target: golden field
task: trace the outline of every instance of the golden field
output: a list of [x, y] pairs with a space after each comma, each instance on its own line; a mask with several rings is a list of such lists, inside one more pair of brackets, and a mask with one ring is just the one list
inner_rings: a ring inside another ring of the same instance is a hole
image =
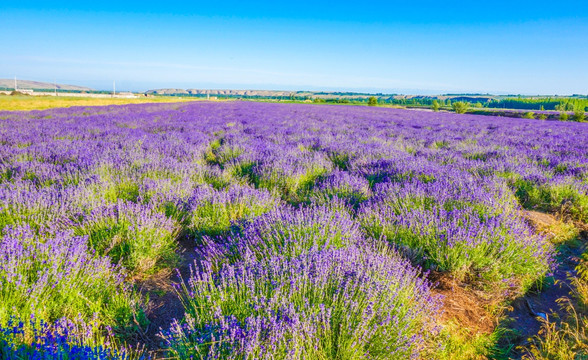
[[160, 103], [181, 102], [194, 101], [194, 99], [189, 99], [178, 97], [153, 97], [131, 98], [108, 98], [61, 96], [25, 96], [27, 95], [18, 96], [0, 95], [0, 111], [5, 110], [19, 110], [23, 111], [34, 110], [40, 110], [53, 108], [79, 106], [95, 106], [118, 105], [128, 104], [151, 103]]

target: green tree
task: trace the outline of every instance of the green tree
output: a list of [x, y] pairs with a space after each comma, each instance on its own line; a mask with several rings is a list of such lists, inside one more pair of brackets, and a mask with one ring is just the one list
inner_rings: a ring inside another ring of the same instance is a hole
[[535, 119], [535, 116], [533, 112], [527, 112], [523, 114], [523, 118], [530, 119]]
[[569, 116], [567, 112], [563, 111], [561, 111], [559, 116], [559, 120], [563, 121], [567, 121], [569, 118]]
[[540, 114], [538, 118], [541, 120], [546, 120], [547, 118], [547, 116], [546, 115], [542, 113], [543, 114]]
[[585, 114], [584, 109], [577, 108], [574, 112], [572, 119], [575, 121], [581, 122], [585, 120]]
[[438, 112], [440, 108], [439, 102], [437, 100], [433, 100], [432, 105], [432, 107], [431, 107], [434, 112]]
[[376, 97], [372, 96], [370, 97], [369, 97], [368, 101], [368, 105], [371, 106], [377, 106], [378, 104], [378, 99]]
[[464, 102], [458, 101], [460, 102], [456, 102], [452, 103], [452, 107], [455, 112], [459, 114], [465, 114], [468, 109], [470, 105], [468, 102]]

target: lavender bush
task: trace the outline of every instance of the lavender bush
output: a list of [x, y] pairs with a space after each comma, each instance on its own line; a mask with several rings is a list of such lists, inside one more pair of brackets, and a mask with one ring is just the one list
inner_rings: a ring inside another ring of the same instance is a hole
[[141, 309], [142, 301], [125, 282], [124, 274], [119, 267], [113, 266], [107, 257], [97, 257], [86, 245], [87, 241], [85, 237], [72, 236], [71, 232], [59, 233], [55, 235], [36, 235], [27, 227], [7, 227], [1, 240], [0, 249], [0, 324], [4, 324], [11, 317], [26, 319], [33, 316], [37, 319], [51, 322], [63, 317], [85, 321], [96, 320], [98, 329], [102, 326], [109, 326], [124, 332], [132, 323], [133, 318], [144, 321]]
[[341, 200], [346, 204], [355, 210], [363, 202], [369, 198], [371, 194], [369, 183], [370, 182], [363, 177], [343, 171], [335, 171], [314, 187], [309, 195], [311, 202], [319, 204], [331, 204], [335, 198]]
[[301, 192], [312, 186], [317, 179], [326, 174], [332, 169], [332, 163], [322, 153], [304, 151], [297, 147], [283, 147], [277, 151], [267, 154], [259, 164], [253, 170], [254, 182], [256, 186], [276, 191], [283, 195], [284, 199], [295, 203], [301, 201]]
[[402, 249], [407, 249], [413, 261], [424, 264], [436, 270], [448, 271], [461, 278], [468, 276], [480, 276], [490, 283], [519, 279], [528, 287], [535, 279], [537, 273], [544, 273], [549, 269], [551, 246], [544, 237], [535, 234], [525, 223], [517, 211], [518, 205], [503, 187], [494, 186], [493, 192], [482, 182], [455, 181], [451, 182], [443, 180], [429, 183], [413, 182], [379, 184], [377, 188], [377, 197], [361, 209], [360, 218], [364, 228], [371, 237], [386, 240]]
[[265, 359], [348, 358], [417, 359], [435, 333], [434, 319], [437, 315], [438, 302], [430, 295], [429, 286], [408, 263], [394, 254], [375, 253], [353, 247], [348, 249], [311, 251], [294, 258], [279, 256], [268, 257], [265, 261], [246, 262], [224, 267], [218, 274], [209, 270], [192, 274], [182, 292], [187, 312], [185, 321], [172, 326], [169, 332], [163, 334], [174, 356], [181, 358], [224, 358], [233, 359], [252, 358]]
[[[61, 319], [53, 323], [48, 323], [41, 320], [38, 324], [33, 317], [25, 328], [25, 322], [10, 319], [5, 326], [0, 326], [0, 358], [8, 360], [18, 360], [23, 359], [46, 360], [60, 359], [67, 360], [142, 360], [148, 358], [139, 351], [131, 349], [113, 347], [110, 340], [96, 342], [96, 339], [88, 338], [88, 334], [92, 334], [92, 325], [74, 323], [65, 319]], [[27, 337], [33, 338], [27, 341]]]
[[188, 228], [191, 233], [198, 236], [206, 235], [211, 236], [218, 236], [228, 231], [233, 223], [242, 220], [248, 220], [266, 213], [280, 204], [280, 200], [265, 190], [257, 190], [250, 187], [240, 186], [236, 185], [231, 187], [225, 191], [219, 191], [215, 190], [210, 187], [199, 187], [188, 201], [188, 205], [190, 210]]
[[114, 263], [121, 263], [128, 269], [136, 273], [148, 273], [156, 269], [159, 264], [173, 262], [175, 258], [176, 238], [180, 230], [179, 225], [172, 219], [159, 212], [152, 207], [119, 200], [116, 204], [96, 208], [86, 215], [77, 216], [81, 220], [71, 222], [70, 226], [74, 229], [76, 235], [87, 235], [89, 245], [101, 255], [108, 255]]
[[215, 264], [226, 262], [234, 263], [246, 259], [254, 259], [261, 260], [269, 256], [280, 255], [287, 257], [296, 257], [310, 250], [320, 250], [332, 248], [343, 248], [361, 243], [363, 239], [358, 223], [354, 221], [347, 212], [322, 206], [295, 209], [291, 207], [283, 207], [257, 218], [240, 229], [235, 230], [232, 234], [222, 239], [205, 238], [205, 246], [201, 249], [202, 256]]

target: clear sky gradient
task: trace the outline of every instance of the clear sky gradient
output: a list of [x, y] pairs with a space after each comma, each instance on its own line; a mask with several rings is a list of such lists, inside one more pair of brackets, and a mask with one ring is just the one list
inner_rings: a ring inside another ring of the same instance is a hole
[[411, 93], [481, 92], [523, 94], [588, 94], [588, 1], [497, 1], [487, 2], [427, 1], [411, 2], [380, 1], [326, 2], [284, 1], [199, 1], [98, 1], [0, 1], [0, 78], [13, 78], [85, 85], [99, 89], [110, 89], [114, 79], [119, 89], [139, 91], [162, 87], [305, 90], [332, 90]]

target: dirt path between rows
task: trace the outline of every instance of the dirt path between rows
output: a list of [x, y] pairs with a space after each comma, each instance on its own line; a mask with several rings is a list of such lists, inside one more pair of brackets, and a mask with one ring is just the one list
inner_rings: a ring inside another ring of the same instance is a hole
[[177, 293], [176, 289], [179, 284], [189, 278], [191, 269], [198, 257], [194, 240], [183, 239], [179, 241], [179, 247], [178, 251], [181, 259], [176, 269], [172, 270], [167, 269], [139, 283], [140, 292], [149, 297], [149, 305], [145, 312], [150, 323], [145, 329], [141, 329], [141, 342], [145, 344], [146, 349], [154, 359], [165, 357], [163, 340], [159, 334], [163, 330], [169, 329], [175, 319], [180, 320], [184, 317], [184, 307]]
[[[501, 344], [512, 348], [510, 355], [510, 359], [520, 359], [525, 354], [520, 347], [528, 345], [531, 338], [539, 334], [543, 320], [547, 319], [551, 321], [565, 317], [566, 313], [559, 304], [558, 300], [564, 298], [570, 298], [570, 293], [572, 286], [570, 278], [577, 275], [576, 268], [582, 254], [586, 249], [587, 233], [581, 232], [580, 236], [582, 244], [578, 246], [561, 246], [559, 252], [556, 256], [557, 266], [552, 276], [547, 277], [543, 287], [529, 291], [525, 295], [514, 300], [511, 304], [511, 310], [506, 314], [505, 327], [509, 330], [508, 339], [508, 344]], [[530, 211], [526, 211], [526, 217], [539, 232], [542, 227], [551, 225], [557, 221], [552, 215]]]
[[571, 284], [570, 277], [575, 276], [579, 258], [583, 251], [583, 247], [573, 249], [566, 254], [561, 254], [558, 267], [554, 272], [553, 276], [547, 279], [547, 283], [543, 288], [528, 292], [525, 296], [515, 299], [512, 304], [512, 310], [506, 314], [509, 320], [508, 329], [512, 331], [512, 338], [510, 338], [510, 344], [513, 350], [511, 355], [513, 359], [520, 359], [523, 354], [518, 347], [529, 345], [529, 339], [538, 334], [541, 328], [542, 323], [541, 319], [548, 319], [561, 318], [565, 317], [566, 313], [559, 305], [558, 300], [565, 297], [570, 297]]

